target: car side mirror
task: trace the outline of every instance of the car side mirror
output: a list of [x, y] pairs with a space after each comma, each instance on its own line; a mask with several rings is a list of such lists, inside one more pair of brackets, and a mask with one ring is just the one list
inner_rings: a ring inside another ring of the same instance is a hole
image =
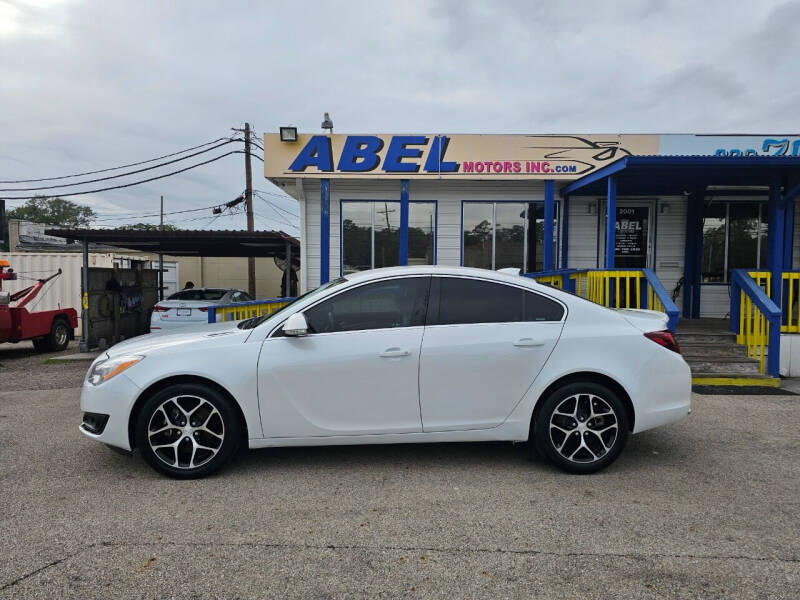
[[305, 316], [301, 311], [293, 314], [287, 319], [282, 328], [284, 335], [291, 337], [300, 337], [308, 334], [308, 325]]

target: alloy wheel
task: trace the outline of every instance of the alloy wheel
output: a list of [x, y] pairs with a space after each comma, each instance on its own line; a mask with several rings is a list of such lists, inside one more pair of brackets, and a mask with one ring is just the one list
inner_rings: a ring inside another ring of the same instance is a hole
[[619, 420], [612, 406], [606, 400], [596, 395], [587, 393], [571, 395], [560, 402], [551, 415], [549, 423], [550, 440], [558, 453], [573, 463], [588, 464], [598, 461], [612, 449], [617, 439], [619, 431]]
[[54, 337], [57, 348], [67, 344], [68, 340], [68, 330], [66, 326], [62, 323], [57, 323], [54, 332]]
[[161, 403], [152, 414], [148, 422], [147, 437], [151, 450], [160, 460], [171, 467], [181, 469], [193, 469], [207, 463], [215, 457], [222, 448], [225, 434], [224, 420], [217, 408], [206, 399], [192, 395], [180, 395], [168, 399]]

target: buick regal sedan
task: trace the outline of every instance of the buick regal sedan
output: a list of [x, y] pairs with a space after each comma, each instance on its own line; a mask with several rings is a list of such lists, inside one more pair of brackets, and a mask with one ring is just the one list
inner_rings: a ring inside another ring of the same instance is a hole
[[530, 448], [563, 470], [583, 474], [603, 469], [618, 457], [630, 435], [683, 419], [690, 411], [690, 372], [661, 313], [637, 310], [614, 311], [518, 275], [474, 269], [427, 266], [380, 269], [345, 276], [311, 291], [271, 316], [213, 325], [199, 331], [144, 336], [116, 345], [92, 363], [81, 394], [82, 433], [106, 444], [126, 450], [138, 449], [150, 465], [167, 476], [182, 478], [206, 476], [223, 466], [241, 447], [496, 441], [528, 442]]

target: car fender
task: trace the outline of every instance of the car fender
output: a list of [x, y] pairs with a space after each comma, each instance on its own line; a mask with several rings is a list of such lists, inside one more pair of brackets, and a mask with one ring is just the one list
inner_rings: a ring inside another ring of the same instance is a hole
[[568, 319], [561, 336], [549, 359], [524, 397], [506, 421], [513, 427], [519, 439], [527, 439], [532, 417], [537, 404], [542, 398], [545, 391], [557, 381], [576, 373], [592, 373], [607, 377], [616, 382], [628, 395], [633, 405], [635, 415], [639, 413], [638, 399], [642, 396], [641, 387], [648, 384], [648, 379], [641, 376], [650, 362], [658, 358], [659, 351], [669, 352], [646, 338], [642, 333], [621, 317], [595, 320], [578, 317], [575, 310], [572, 319]]
[[[244, 342], [237, 336], [230, 341], [224, 335], [205, 344], [194, 346], [190, 344], [182, 346], [180, 353], [170, 349], [162, 351], [157, 350], [145, 358], [141, 364], [125, 373], [142, 391], [140, 397], [150, 388], [162, 381], [172, 378], [196, 377], [210, 381], [222, 388], [231, 396], [238, 405], [244, 417], [249, 438], [260, 438], [263, 434], [257, 398], [257, 362], [261, 342]], [[225, 360], [217, 359], [224, 352]]]

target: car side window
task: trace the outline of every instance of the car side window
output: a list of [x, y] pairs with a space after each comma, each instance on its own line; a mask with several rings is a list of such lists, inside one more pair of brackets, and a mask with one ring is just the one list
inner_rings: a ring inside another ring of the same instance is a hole
[[386, 280], [368, 284], [343, 292], [308, 309], [304, 313], [311, 332], [322, 333], [419, 326], [424, 325], [427, 307], [427, 301], [430, 284], [430, 277], [407, 277]]
[[239, 292], [239, 301], [251, 301], [254, 299], [247, 293], [243, 292]]
[[438, 317], [436, 324], [464, 324], [544, 321], [560, 321], [563, 316], [564, 310], [560, 304], [541, 295], [508, 285], [473, 279], [440, 277]]

